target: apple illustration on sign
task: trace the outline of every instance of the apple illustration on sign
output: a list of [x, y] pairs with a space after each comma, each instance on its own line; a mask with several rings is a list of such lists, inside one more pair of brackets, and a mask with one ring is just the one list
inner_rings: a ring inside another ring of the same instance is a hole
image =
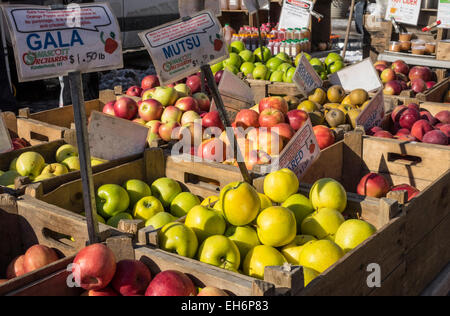
[[210, 41], [214, 46], [214, 50], [218, 52], [219, 51], [222, 49], [224, 43], [223, 42], [220, 37], [220, 34], [216, 34], [216, 38], [213, 42], [213, 39], [211, 35], [210, 37]]
[[115, 39], [116, 36], [114, 32], [112, 32], [110, 33], [110, 37], [105, 40], [104, 39], [104, 32], [101, 32], [100, 38], [103, 44], [105, 44], [105, 52], [109, 54], [113, 54], [117, 49], [119, 45], [117, 41]]

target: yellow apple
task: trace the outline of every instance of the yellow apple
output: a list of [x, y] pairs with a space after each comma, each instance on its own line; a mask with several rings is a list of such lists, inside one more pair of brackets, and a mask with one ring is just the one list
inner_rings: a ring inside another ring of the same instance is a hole
[[346, 253], [354, 249], [370, 237], [376, 233], [376, 228], [372, 225], [364, 221], [360, 220], [353, 219], [347, 221], [341, 225], [336, 234], [335, 239], [336, 244], [340, 246], [344, 251]]
[[162, 204], [157, 198], [152, 196], [147, 196], [149, 197], [145, 197], [138, 201], [134, 207], [133, 213], [133, 217], [141, 220], [146, 221], [150, 219], [157, 214], [161, 212], [164, 212], [164, 208]]
[[36, 177], [40, 175], [45, 166], [45, 161], [41, 154], [35, 152], [26, 152], [20, 155], [17, 160], [16, 165], [17, 172], [22, 176], [27, 176], [32, 180]]
[[17, 164], [18, 157], [14, 159], [13, 159], [10, 164], [9, 169], [11, 171], [17, 171], [16, 162]]
[[233, 241], [232, 241], [227, 237], [220, 235], [216, 235], [208, 238], [203, 242], [199, 249], [198, 254], [198, 260], [202, 262], [216, 266], [225, 269], [235, 271], [239, 268], [240, 264], [240, 253], [238, 248]]
[[189, 192], [180, 192], [171, 203], [170, 208], [170, 210], [171, 214], [178, 218], [181, 217], [186, 216], [190, 211], [190, 210], [196, 206], [200, 205], [200, 201], [198, 197], [193, 194]]
[[311, 202], [308, 198], [301, 194], [294, 194], [287, 199], [282, 205], [282, 206], [291, 210], [294, 214], [296, 219], [297, 225], [297, 231], [301, 233], [301, 225], [303, 221], [306, 217], [314, 212], [314, 209]]
[[206, 239], [211, 236], [218, 235], [224, 235], [226, 228], [226, 222], [222, 216], [212, 209], [201, 205], [197, 205], [190, 210], [186, 216], [185, 225], [191, 228], [195, 233], [200, 243]]
[[305, 218], [301, 225], [301, 230], [302, 234], [314, 236], [318, 239], [323, 239], [328, 236], [335, 235], [339, 228], [345, 221], [344, 217], [339, 211], [332, 209], [323, 208]]
[[58, 149], [56, 152], [55, 158], [58, 163], [61, 163], [68, 158], [73, 157], [78, 157], [78, 151], [76, 147], [72, 145], [68, 144], [66, 144], [62, 146], [58, 148]]
[[242, 260], [244, 259], [249, 251], [256, 246], [261, 245], [256, 230], [249, 226], [242, 226], [238, 227], [234, 226], [230, 226], [226, 231], [224, 235], [234, 242], [237, 246], [240, 252]]
[[73, 156], [68, 158], [67, 158], [61, 163], [64, 165], [68, 168], [70, 172], [72, 172], [80, 170], [80, 164], [79, 157]]
[[38, 176], [39, 177], [34, 178], [33, 182], [39, 182], [50, 179], [56, 177], [54, 174], [42, 174]]
[[62, 164], [58, 163], [54, 163], [46, 166], [43, 170], [41, 174], [52, 174], [56, 176], [60, 176], [61, 175], [66, 174], [69, 172], [66, 166]]
[[317, 240], [315, 237], [307, 235], [299, 235], [295, 237], [294, 241], [287, 245], [282, 248], [281, 252], [287, 260], [290, 263], [294, 265], [299, 265], [300, 255], [303, 249], [303, 247], [306, 243]]
[[217, 202], [219, 201], [219, 197], [217, 196], [210, 196], [206, 198], [201, 202], [202, 207], [203, 206], [212, 207], [214, 207]]
[[264, 193], [273, 201], [277, 203], [282, 203], [286, 201], [290, 196], [298, 192], [299, 186], [299, 181], [296, 175], [290, 170], [285, 168], [278, 171], [273, 172], [266, 176], [264, 180]]
[[342, 213], [346, 209], [347, 203], [347, 196], [346, 192], [344, 188], [340, 183], [333, 179], [327, 178], [319, 180], [312, 186], [310, 193], [310, 200], [315, 210], [323, 208], [328, 208], [335, 209]]
[[264, 279], [264, 271], [266, 266], [281, 266], [288, 262], [285, 257], [276, 249], [270, 246], [265, 245], [255, 246], [252, 250], [250, 250], [245, 258], [243, 265], [243, 271], [245, 275], [256, 278], [260, 279]]
[[301, 253], [299, 263], [300, 265], [314, 270], [320, 273], [324, 272], [342, 258], [344, 254], [343, 250], [337, 245], [331, 241], [327, 240], [311, 241], [305, 245]]
[[259, 239], [263, 245], [266, 245], [276, 247], [281, 247], [286, 245], [293, 241], [297, 233], [297, 225], [294, 213], [286, 208], [275, 206], [266, 209], [261, 212], [257, 219], [257, 231]]
[[226, 220], [232, 225], [237, 226], [244, 226], [252, 222], [257, 217], [261, 207], [261, 201], [255, 188], [253, 188], [250, 184], [243, 182], [234, 182], [224, 187], [221, 192], [220, 197], [222, 209]]
[[320, 273], [314, 270], [309, 268], [303, 267], [304, 277], [304, 286], [306, 287], [316, 278], [320, 275]]
[[135, 206], [141, 199], [145, 197], [152, 196], [152, 192], [148, 184], [141, 180], [137, 179], [133, 179], [126, 181], [123, 185], [123, 187], [127, 192], [130, 198], [130, 202], [131, 208]]
[[159, 240], [159, 245], [161, 249], [169, 252], [176, 253], [181, 256], [192, 258], [196, 255], [198, 247], [198, 241], [194, 231], [185, 225], [177, 222], [173, 222], [166, 225], [162, 228], [158, 234]]
[[273, 206], [273, 204], [271, 200], [265, 195], [261, 193], [258, 193], [259, 196], [261, 201], [261, 210], [263, 210], [272, 206]]
[[176, 219], [174, 216], [169, 213], [165, 212], [160, 212], [155, 215], [148, 220], [146, 221], [145, 226], [151, 226], [155, 229], [158, 229], [170, 223], [175, 221]]

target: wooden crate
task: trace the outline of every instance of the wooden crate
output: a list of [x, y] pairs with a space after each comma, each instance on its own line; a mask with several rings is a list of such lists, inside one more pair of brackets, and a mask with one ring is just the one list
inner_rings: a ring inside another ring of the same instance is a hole
[[[27, 249], [33, 245], [38, 244], [45, 245], [56, 250], [62, 259], [48, 266], [9, 281], [0, 286], [0, 295], [4, 295], [35, 282], [59, 270], [65, 270], [73, 258], [69, 258], [86, 246], [88, 239], [87, 225], [86, 220], [70, 212], [58, 209], [26, 196], [18, 198], [3, 193], [0, 197], [0, 279], [5, 277], [6, 269], [10, 262], [16, 257], [24, 254]], [[108, 237], [121, 234], [120, 232], [108, 226], [100, 224], [99, 229], [100, 238], [104, 240]]]
[[254, 95], [254, 100], [257, 105], [260, 101], [262, 99], [269, 96], [275, 96], [279, 95], [283, 96], [287, 95], [288, 96], [294, 96], [303, 97], [303, 95], [298, 89], [296, 85], [292, 83], [286, 83], [266, 81], [261, 80], [245, 79], [250, 84], [252, 91]]
[[437, 42], [436, 57], [437, 60], [441, 60], [446, 61], [450, 60], [450, 43], [447, 39], [446, 41], [439, 41]]

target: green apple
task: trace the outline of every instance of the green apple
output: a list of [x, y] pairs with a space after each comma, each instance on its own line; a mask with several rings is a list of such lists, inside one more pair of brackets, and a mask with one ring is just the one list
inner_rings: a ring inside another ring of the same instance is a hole
[[122, 212], [112, 217], [108, 220], [106, 224], [112, 227], [117, 228], [118, 228], [119, 222], [122, 220], [133, 220], [133, 218], [130, 214], [126, 212]]
[[314, 212], [314, 209], [311, 202], [308, 198], [301, 194], [294, 194], [287, 199], [281, 206], [291, 210], [294, 214], [296, 219], [297, 225], [297, 231], [301, 233], [301, 225], [305, 218]]
[[22, 176], [27, 176], [31, 179], [33, 179], [41, 174], [42, 171], [45, 166], [45, 161], [41, 154], [32, 151], [21, 154], [18, 158], [16, 164], [17, 172]]
[[286, 72], [283, 77], [283, 81], [286, 83], [293, 83], [293, 78], [297, 68], [291, 67]]
[[5, 172], [0, 170], [0, 178]]
[[347, 203], [347, 194], [344, 188], [340, 183], [333, 179], [329, 178], [325, 178], [319, 180], [313, 185], [309, 196], [313, 206], [315, 210], [323, 208], [328, 208], [335, 209], [342, 213], [346, 209]]
[[290, 56], [283, 52], [282, 52], [278, 54], [277, 53], [276, 58], [277, 58], [281, 60], [286, 63], [292, 64], [292, 60]]
[[221, 191], [220, 197], [222, 209], [226, 220], [232, 225], [237, 226], [244, 226], [249, 224], [257, 217], [261, 207], [261, 202], [257, 190], [249, 184], [244, 182], [233, 182], [224, 187]]
[[230, 53], [229, 58], [227, 59], [223, 62], [224, 66], [230, 65], [234, 66], [238, 69], [239, 69], [242, 63], [242, 59], [241, 58], [238, 54], [234, 53]]
[[216, 73], [219, 71], [223, 70], [224, 68], [223, 62], [220, 62], [216, 64], [211, 66], [211, 69], [214, 75]]
[[338, 61], [342, 62], [343, 60], [342, 56], [340, 54], [334, 53], [330, 53], [325, 60], [325, 65], [329, 66], [331, 64]]
[[324, 80], [324, 81], [328, 79], [328, 73], [327, 72], [323, 72], [319, 74], [322, 80]]
[[266, 80], [267, 76], [269, 72], [269, 70], [266, 66], [262, 65], [263, 66], [256, 66], [253, 71], [252, 75], [255, 80]]
[[171, 213], [163, 212], [159, 212], [148, 220], [146, 221], [145, 226], [152, 226], [154, 229], [158, 229], [170, 223], [175, 222], [177, 218], [170, 214]]
[[80, 164], [79, 157], [72, 156], [72, 157], [67, 158], [61, 163], [64, 165], [68, 168], [70, 172], [72, 172], [80, 170]]
[[91, 167], [94, 167], [105, 163], [109, 161], [105, 160], [104, 160], [96, 158], [92, 158], [91, 161]]
[[336, 244], [342, 248], [345, 253], [349, 252], [357, 247], [370, 237], [376, 233], [376, 228], [372, 225], [366, 222], [361, 220], [351, 219], [342, 224], [339, 228], [336, 234], [335, 239]]
[[175, 222], [165, 225], [158, 234], [159, 240], [159, 246], [161, 249], [169, 252], [176, 253], [181, 256], [192, 258], [196, 255], [198, 247], [198, 241], [196, 235], [193, 230], [188, 227], [184, 224]]
[[17, 157], [11, 161], [9, 168], [9, 170], [13, 171], [17, 171], [16, 162], [17, 164], [18, 157]]
[[196, 234], [197, 238], [200, 243], [209, 237], [215, 235], [224, 235], [226, 228], [226, 223], [224, 218], [218, 213], [212, 209], [201, 205], [198, 205], [194, 207], [187, 213], [185, 221], [185, 225], [191, 228]]
[[42, 174], [35, 178], [34, 178], [33, 182], [39, 182], [50, 179], [56, 177], [54, 174], [48, 173], [46, 174]]
[[297, 177], [294, 172], [287, 168], [283, 168], [283, 169], [273, 172], [266, 176], [264, 180], [264, 194], [270, 198], [273, 201], [277, 203], [282, 203], [286, 201], [290, 196], [298, 192], [299, 188], [299, 181]]
[[318, 239], [323, 239], [329, 236], [335, 235], [340, 226], [346, 221], [340, 212], [334, 209], [330, 209], [324, 208], [325, 209], [320, 209], [309, 216], [305, 218], [301, 225], [301, 230], [302, 234], [314, 236]]
[[20, 175], [17, 171], [11, 170], [9, 170], [1, 175], [0, 178], [0, 185], [3, 186], [9, 186], [14, 185], [15, 179], [18, 177], [20, 177]]
[[[97, 220], [99, 223], [106, 224], [106, 222], [103, 217], [97, 214]], [[81, 212], [83, 213], [80, 213], [80, 215], [86, 217], [86, 213], [85, 212]]]
[[294, 213], [288, 209], [283, 207], [275, 206], [263, 210], [259, 215], [257, 219], [257, 231], [259, 239], [262, 244], [275, 247], [282, 247], [292, 242], [297, 234], [297, 225]]
[[265, 64], [261, 62], [256, 62], [254, 63], [255, 67], [260, 66], [265, 66]]
[[257, 232], [250, 226], [242, 226], [238, 227], [232, 226], [226, 230], [225, 235], [227, 237], [235, 243], [239, 250], [242, 259], [244, 259], [249, 251], [255, 247], [261, 244], [258, 238]]
[[168, 87], [157, 87], [153, 93], [152, 94], [152, 98], [158, 101], [165, 107], [172, 105], [174, 105], [178, 98], [178, 93], [174, 88]]
[[127, 192], [130, 198], [130, 204], [133, 208], [138, 201], [145, 197], [152, 196], [152, 192], [148, 184], [143, 181], [136, 179], [132, 179], [134, 180], [129, 180], [125, 182], [123, 186], [124, 188]]
[[281, 71], [277, 70], [273, 72], [270, 77], [270, 81], [275, 82], [284, 82], [284, 73]]
[[62, 164], [58, 163], [56, 163], [48, 165], [43, 169], [41, 174], [52, 174], [56, 176], [60, 176], [61, 175], [66, 174], [69, 172], [66, 166]]
[[170, 213], [178, 218], [182, 217], [188, 214], [191, 209], [196, 206], [200, 205], [201, 203], [198, 197], [191, 193], [187, 192], [181, 192], [181, 193], [177, 195], [173, 201], [171, 202], [170, 209]]
[[239, 268], [241, 259], [239, 250], [235, 243], [227, 237], [220, 235], [216, 235], [208, 238], [202, 243], [199, 249], [198, 254], [198, 260], [202, 262], [216, 266], [225, 269], [235, 271]]
[[331, 73], [335, 73], [345, 68], [345, 64], [341, 61], [335, 61], [328, 65], [328, 73], [333, 74]]
[[240, 51], [239, 55], [244, 62], [249, 62], [254, 63], [255, 61], [255, 57], [252, 51], [248, 50], [245, 50], [241, 52]]
[[105, 218], [109, 218], [126, 211], [128, 209], [130, 202], [129, 196], [126, 190], [120, 186], [115, 184], [107, 184], [100, 187], [97, 192], [96, 200], [97, 210], [100, 215]]
[[310, 60], [310, 64], [313, 66], [317, 66], [320, 67], [324, 69], [325, 67], [325, 66], [319, 58], [313, 58]]
[[302, 54], [303, 56], [304, 54], [308, 61], [311, 61], [312, 57], [307, 53], [303, 53], [305, 52], [298, 54], [295, 59], [295, 67], [299, 67], [298, 66], [302, 57]]
[[57, 149], [55, 157], [57, 162], [60, 163], [61, 163], [66, 159], [70, 157], [78, 157], [78, 150], [75, 146], [68, 144], [66, 144], [62, 146]]
[[245, 50], [246, 50], [245, 45], [243, 42], [239, 41], [235, 41], [230, 44], [231, 49], [228, 51], [239, 54], [240, 53]]
[[300, 256], [299, 264], [304, 267], [312, 269], [320, 273], [324, 272], [338, 261], [344, 256], [344, 252], [342, 250], [338, 245], [331, 241], [327, 240], [321, 240], [317, 241], [313, 241], [305, 244]]
[[239, 68], [236, 67], [236, 66], [229, 64], [228, 64], [224, 66], [224, 70], [226, 70], [236, 75], [239, 73]]
[[160, 178], [152, 183], [151, 188], [153, 195], [161, 201], [164, 207], [169, 207], [171, 203], [175, 198], [175, 197], [182, 192], [180, 185], [177, 181], [169, 178]]
[[267, 62], [272, 56], [271, 52], [267, 47], [263, 47], [262, 54], [261, 53], [261, 48], [257, 48], [254, 53], [257, 62]]
[[255, 65], [253, 63], [249, 62], [244, 62], [241, 66], [240, 70], [245, 76], [249, 76], [247, 75], [252, 74], [255, 68]]
[[273, 57], [267, 61], [266, 66], [272, 71], [273, 71], [277, 70], [279, 66], [281, 66], [285, 61], [276, 57]]
[[133, 212], [133, 217], [141, 220], [146, 221], [150, 219], [155, 215], [160, 212], [164, 212], [164, 208], [161, 202], [155, 197], [151, 196], [147, 196], [138, 201], [134, 207]]
[[292, 66], [292, 65], [288, 63], [283, 63], [283, 64], [279, 66], [277, 70], [283, 72], [283, 74], [287, 72], [289, 68], [290, 69]]
[[282, 248], [281, 252], [290, 264], [297, 265], [299, 265], [300, 256], [304, 246], [306, 243], [317, 240], [315, 237], [307, 235], [299, 235], [295, 237], [295, 238], [291, 243], [287, 245]]
[[260, 279], [264, 279], [264, 271], [266, 266], [283, 266], [287, 261], [285, 257], [276, 249], [270, 246], [265, 245], [257, 246], [250, 250], [245, 258], [243, 265], [243, 271], [245, 275], [256, 278]]

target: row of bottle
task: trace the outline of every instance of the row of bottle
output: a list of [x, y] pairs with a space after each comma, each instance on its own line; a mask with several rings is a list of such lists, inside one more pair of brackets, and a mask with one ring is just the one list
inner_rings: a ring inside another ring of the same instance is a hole
[[307, 39], [302, 39], [300, 40], [286, 40], [288, 41], [274, 40], [270, 41], [267, 47], [271, 52], [274, 57], [280, 53], [284, 53], [293, 58], [294, 58], [302, 52], [311, 53], [311, 42]]
[[246, 6], [245, 5], [244, 0], [220, 0], [221, 6], [221, 10], [246, 10]]

